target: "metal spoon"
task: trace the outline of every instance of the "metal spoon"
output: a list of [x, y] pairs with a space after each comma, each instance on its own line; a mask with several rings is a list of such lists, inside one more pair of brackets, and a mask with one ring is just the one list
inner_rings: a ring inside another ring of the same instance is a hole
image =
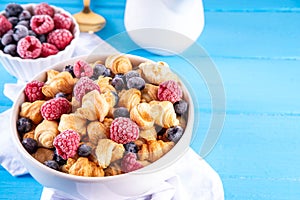
[[92, 33], [96, 32], [100, 30], [105, 26], [106, 22], [105, 18], [104, 17], [93, 12], [90, 8], [90, 0], [83, 0], [84, 7], [82, 11], [73, 15], [79, 25], [80, 31], [83, 32], [87, 32]]

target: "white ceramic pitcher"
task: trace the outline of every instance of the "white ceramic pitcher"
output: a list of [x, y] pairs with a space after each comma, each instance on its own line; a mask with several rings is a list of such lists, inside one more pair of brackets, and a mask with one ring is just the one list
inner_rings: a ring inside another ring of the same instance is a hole
[[131, 39], [141, 47], [151, 52], [162, 55], [167, 55], [176, 53], [180, 53], [194, 43], [200, 35], [204, 26], [204, 17], [202, 0], [127, 0], [126, 4], [124, 20], [125, 27]]

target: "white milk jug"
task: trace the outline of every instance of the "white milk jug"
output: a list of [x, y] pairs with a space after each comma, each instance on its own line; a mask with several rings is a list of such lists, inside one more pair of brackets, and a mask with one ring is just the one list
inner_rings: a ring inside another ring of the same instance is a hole
[[162, 55], [179, 54], [195, 42], [202, 32], [204, 25], [204, 17], [202, 0], [127, 0], [125, 10], [124, 22], [126, 30], [131, 39], [142, 48], [157, 54]]

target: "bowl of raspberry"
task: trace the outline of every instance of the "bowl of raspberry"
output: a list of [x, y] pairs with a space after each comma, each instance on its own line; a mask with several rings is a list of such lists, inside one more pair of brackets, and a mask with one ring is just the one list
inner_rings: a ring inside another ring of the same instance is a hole
[[0, 13], [0, 61], [3, 67], [13, 76], [22, 81], [29, 81], [40, 72], [44, 70], [48, 66], [50, 66], [64, 59], [71, 58], [78, 40], [80, 31], [77, 23], [70, 13], [61, 8], [46, 3], [32, 4], [22, 4], [10, 3], [6, 5], [5, 10]]
[[174, 175], [172, 169], [174, 163], [186, 153], [190, 144], [194, 126], [194, 106], [192, 96], [186, 84], [174, 73], [166, 62], [161, 61], [155, 62], [142, 57], [129, 54], [119, 54], [115, 55], [96, 55], [75, 57], [56, 64], [46, 69], [25, 85], [14, 104], [11, 119], [11, 124], [13, 140], [20, 155], [21, 160], [32, 176], [43, 186], [61, 191], [68, 197], [73, 199], [97, 199], [109, 197], [113, 199], [120, 199], [136, 197], [148, 191]]

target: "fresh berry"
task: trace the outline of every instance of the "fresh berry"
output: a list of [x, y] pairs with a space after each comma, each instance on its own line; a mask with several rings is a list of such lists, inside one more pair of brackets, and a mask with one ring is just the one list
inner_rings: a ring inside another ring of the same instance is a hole
[[58, 97], [67, 98], [68, 96], [68, 95], [62, 92], [58, 92], [55, 96], [55, 98], [60, 98]]
[[182, 115], [186, 112], [188, 107], [188, 103], [184, 100], [179, 100], [181, 101], [178, 101], [173, 104], [175, 112], [177, 113], [175, 114]]
[[121, 162], [121, 170], [124, 172], [130, 172], [134, 171], [143, 167], [143, 165], [141, 163], [137, 162], [137, 157], [135, 153], [127, 153], [123, 158]]
[[133, 142], [128, 142], [130, 143], [127, 143], [123, 145], [124, 147], [126, 152], [137, 153], [139, 149], [138, 149], [137, 145]]
[[177, 143], [182, 136], [183, 134], [183, 128], [179, 126], [173, 126], [175, 127], [168, 128], [166, 132], [165, 131], [165, 136], [169, 141], [173, 141], [173, 142]]
[[122, 117], [118, 117], [113, 120], [110, 127], [110, 139], [116, 142], [121, 144], [125, 144], [135, 140], [139, 137], [139, 129], [138, 125], [129, 118]]
[[72, 23], [72, 19], [67, 15], [63, 13], [55, 13], [53, 19], [55, 25], [55, 29], [65, 29], [69, 30], [71, 27]]
[[78, 155], [82, 157], [88, 157], [92, 152], [92, 147], [88, 145], [84, 144], [81, 144], [78, 149], [77, 152]]
[[20, 21], [23, 20], [30, 20], [32, 16], [31, 17], [31, 13], [27, 10], [23, 10], [19, 15], [18, 17]]
[[64, 48], [68, 45], [69, 45], [73, 38], [73, 37], [72, 33], [68, 30], [64, 29], [57, 29], [51, 32], [50, 32], [47, 38], [47, 42], [53, 44], [60, 50], [66, 49]]
[[54, 98], [47, 101], [41, 106], [41, 113], [44, 119], [49, 120], [55, 120], [60, 118], [62, 114], [66, 114], [70, 112], [71, 108], [70, 102], [65, 98], [60, 97], [58, 98]]
[[41, 43], [36, 37], [32, 36], [26, 36], [26, 37], [19, 40], [17, 47], [17, 51], [20, 57], [23, 58], [27, 59], [36, 58], [40, 56], [42, 48], [42, 44]]
[[183, 95], [181, 88], [179, 86], [176, 81], [170, 80], [163, 82], [159, 84], [158, 92], [157, 96], [160, 101], [169, 101], [173, 103], [177, 102], [177, 101], [181, 100], [181, 99]]
[[12, 24], [8, 21], [6, 17], [0, 14], [0, 37], [2, 37], [5, 33], [11, 29], [12, 29]]
[[53, 160], [57, 162], [59, 166], [60, 164], [60, 166], [66, 164], [67, 160], [63, 159], [59, 154], [58, 156], [56, 149], [54, 151]]
[[55, 12], [54, 10], [49, 4], [45, 3], [41, 3], [37, 5], [34, 8], [34, 14], [37, 15], [50, 15], [48, 16], [53, 17]]
[[89, 77], [83, 77], [79, 79], [79, 80], [75, 85], [73, 90], [74, 96], [75, 97], [77, 101], [81, 102], [82, 99], [85, 94], [91, 91], [96, 90], [100, 92], [100, 88], [97, 84], [92, 81], [94, 80], [87, 78]]
[[28, 29], [30, 29], [30, 21], [26, 20], [22, 20], [18, 22], [17, 25], [21, 25], [25, 26], [28, 30], [28, 35], [30, 30], [31, 31], [33, 32], [33, 31]]
[[3, 48], [4, 53], [9, 54], [12, 56], [17, 56], [17, 45], [15, 44], [10, 44], [6, 46], [5, 45], [4, 50]]
[[57, 54], [60, 51], [56, 48], [57, 47], [49, 43], [42, 43], [42, 48], [41, 55], [39, 56], [44, 57], [48, 57], [48, 56]]
[[113, 107], [117, 106], [119, 101], [119, 97], [117, 93], [118, 92], [112, 91], [110, 91], [114, 99], [114, 104], [112, 105]]
[[71, 65], [67, 65], [65, 66], [63, 71], [65, 71], [69, 72], [72, 76], [74, 79], [75, 77], [75, 75], [73, 70], [73, 66]]
[[91, 79], [96, 80], [100, 77], [98, 76], [102, 76], [107, 77], [111, 76], [111, 72], [110, 69], [105, 67], [104, 65], [100, 64], [96, 64], [93, 69], [93, 76], [92, 74]]
[[44, 82], [36, 80], [34, 80], [26, 84], [24, 91], [26, 98], [29, 102], [33, 102], [37, 100], [43, 100], [45, 97], [43, 93], [42, 92], [42, 87], [44, 86]]
[[36, 152], [38, 148], [38, 144], [36, 140], [32, 138], [27, 138], [23, 139], [21, 143], [22, 143], [23, 146], [29, 154], [32, 154]]
[[123, 107], [117, 107], [119, 108], [115, 108], [113, 112], [113, 116], [114, 118], [123, 117], [129, 118], [130, 116], [130, 114], [127, 108]]
[[32, 17], [30, 21], [30, 26], [33, 31], [38, 34], [45, 34], [51, 32], [54, 28], [54, 22], [52, 18], [48, 15], [36, 15]]
[[12, 43], [14, 43], [13, 34], [14, 33], [9, 31], [5, 34], [4, 34], [1, 40], [2, 45], [6, 46]]
[[52, 160], [48, 160], [44, 162], [45, 165], [50, 168], [58, 171], [59, 169], [59, 165], [56, 161]]
[[18, 17], [9, 17], [8, 20], [12, 25], [13, 27], [17, 25], [19, 21]]
[[124, 74], [124, 78], [127, 83], [129, 79], [133, 77], [139, 77], [140, 76], [138, 72], [133, 70], [129, 71], [128, 72]]
[[139, 90], [143, 90], [145, 87], [145, 80], [143, 78], [139, 77], [131, 77], [133, 78], [129, 78], [127, 82], [127, 87], [128, 89], [133, 88], [135, 88]]
[[37, 35], [34, 31], [30, 30], [28, 32], [29, 37], [30, 36], [38, 37], [37, 36]]
[[7, 5], [5, 9], [5, 12], [8, 18], [9, 17], [14, 16], [18, 16], [21, 12], [22, 14], [23, 8], [21, 5], [14, 3], [10, 3], [8, 4]]
[[28, 34], [28, 28], [26, 26], [20, 25], [16, 25], [13, 30], [14, 34], [13, 32], [13, 37], [15, 41], [18, 41], [23, 38], [27, 36]]
[[87, 77], [91, 77], [93, 74], [93, 68], [86, 62], [82, 60], [79, 60], [75, 62], [73, 68], [74, 73], [77, 78], [85, 77], [85, 76]]
[[121, 91], [124, 87], [125, 89], [125, 84], [123, 79], [122, 76], [116, 76], [112, 79], [111, 84], [116, 90]]
[[72, 157], [76, 154], [79, 144], [80, 140], [80, 136], [76, 131], [72, 130], [66, 130], [62, 132], [54, 138], [53, 144], [56, 149], [58, 155], [62, 157], [62, 158], [66, 160], [71, 157]]
[[23, 117], [22, 117], [18, 119], [17, 122], [17, 128], [18, 134], [19, 132], [22, 136], [25, 133], [29, 132], [32, 128], [33, 127], [33, 123], [31, 119]]
[[37, 37], [41, 43], [43, 43], [47, 42], [47, 38], [46, 34], [39, 34], [35, 37]]

